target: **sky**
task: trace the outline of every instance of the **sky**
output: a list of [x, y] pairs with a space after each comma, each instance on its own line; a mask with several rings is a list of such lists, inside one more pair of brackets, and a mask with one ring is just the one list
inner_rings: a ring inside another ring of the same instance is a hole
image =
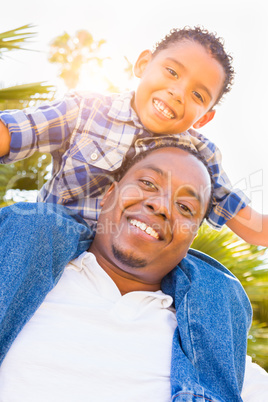
[[[268, 213], [268, 130], [266, 126], [266, 118], [268, 114], [268, 81], [267, 77], [268, 63], [268, 26], [267, 22], [268, 12], [264, 0], [186, 0], [138, 0], [134, 1], [120, 0], [74, 1], [64, 0], [48, 0], [41, 2], [34, 0], [10, 0], [1, 5], [1, 28], [1, 32], [30, 23], [34, 24], [37, 36], [28, 47], [39, 51], [31, 52], [15, 52], [0, 60], [0, 86], [5, 86], [40, 81], [47, 81], [58, 85], [56, 66], [49, 64], [47, 60], [48, 51], [51, 40], [65, 31], [72, 34], [81, 29], [87, 29], [96, 40], [103, 39], [107, 40], [106, 50], [111, 58], [108, 68], [115, 83], [124, 84], [122, 69], [125, 55], [133, 64], [142, 50], [149, 49], [173, 28], [200, 25], [224, 38], [227, 51], [233, 56], [236, 74], [234, 86], [221, 105], [217, 106], [214, 120], [199, 131], [208, 137], [220, 148], [223, 158], [223, 166], [234, 186], [242, 189], [252, 201], [251, 206], [259, 212]], [[92, 90], [95, 80], [85, 73], [78, 89]], [[59, 84], [59, 94], [66, 89]], [[135, 80], [131, 85], [135, 88]]]

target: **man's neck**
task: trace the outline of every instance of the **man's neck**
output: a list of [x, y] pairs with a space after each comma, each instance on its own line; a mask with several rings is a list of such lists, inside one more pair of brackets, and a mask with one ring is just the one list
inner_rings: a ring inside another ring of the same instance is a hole
[[123, 295], [130, 292], [137, 291], [156, 291], [160, 290], [160, 283], [147, 283], [138, 278], [134, 277], [113, 264], [112, 261], [108, 261], [99, 254], [95, 249], [94, 245], [93, 243], [88, 251], [95, 255], [97, 261], [100, 266], [110, 277], [114, 282], [118, 288], [121, 294]]

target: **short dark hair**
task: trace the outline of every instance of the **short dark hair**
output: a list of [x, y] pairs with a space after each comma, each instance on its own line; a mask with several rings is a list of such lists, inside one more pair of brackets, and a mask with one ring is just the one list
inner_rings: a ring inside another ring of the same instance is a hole
[[201, 27], [197, 26], [193, 28], [187, 26], [181, 29], [172, 29], [169, 34], [165, 36], [162, 40], [156, 43], [153, 50], [153, 56], [172, 45], [178, 42], [187, 40], [196, 42], [203, 46], [209, 53], [209, 54], [219, 62], [223, 68], [225, 73], [225, 80], [221, 91], [215, 103], [215, 104], [219, 103], [224, 94], [228, 93], [230, 91], [233, 84], [234, 76], [234, 69], [232, 66], [233, 57], [225, 51], [223, 38], [216, 36], [216, 33], [209, 32], [209, 31]]
[[202, 155], [198, 152], [191, 148], [178, 143], [175, 139], [165, 137], [155, 142], [152, 142], [147, 150], [139, 152], [132, 158], [126, 158], [123, 162], [119, 170], [115, 173], [114, 177], [115, 181], [119, 182], [126, 174], [130, 168], [144, 158], [149, 154], [155, 150], [168, 147], [172, 147], [181, 149], [195, 156], [199, 160], [201, 161], [206, 168], [210, 177], [211, 187], [211, 192], [209, 201], [207, 209], [203, 219], [201, 223], [202, 223], [204, 219], [207, 219], [211, 210], [213, 204], [214, 194], [214, 183], [213, 174], [207, 162]]

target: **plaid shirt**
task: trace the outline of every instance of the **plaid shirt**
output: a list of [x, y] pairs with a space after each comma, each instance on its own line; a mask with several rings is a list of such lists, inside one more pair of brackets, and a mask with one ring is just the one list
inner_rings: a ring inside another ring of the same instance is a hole
[[[163, 139], [163, 135], [158, 137], [147, 131], [140, 121], [131, 106], [131, 102], [134, 93], [114, 94], [106, 96], [98, 94], [69, 94], [62, 100], [46, 104], [34, 109], [4, 111], [0, 113], [0, 118], [8, 128], [11, 135], [11, 149], [9, 155], [0, 158], [0, 163], [12, 163], [30, 156], [36, 151], [53, 154], [53, 166], [52, 177], [43, 187], [38, 196], [38, 201], [64, 204], [78, 213], [89, 223], [97, 220], [101, 209], [100, 204], [104, 191], [113, 179], [114, 172], [120, 168], [124, 157], [132, 157], [136, 153], [148, 148], [151, 143]], [[208, 221], [214, 228], [218, 229], [248, 203], [248, 199], [240, 190], [232, 189], [231, 184], [221, 166], [221, 155], [216, 146], [203, 136], [191, 129], [183, 133], [170, 136], [178, 138], [178, 142], [198, 151], [204, 156], [212, 170], [215, 181], [215, 202]]]

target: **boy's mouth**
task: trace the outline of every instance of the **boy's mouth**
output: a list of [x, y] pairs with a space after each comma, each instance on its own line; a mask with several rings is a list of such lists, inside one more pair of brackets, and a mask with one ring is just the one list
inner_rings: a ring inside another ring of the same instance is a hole
[[157, 111], [164, 115], [164, 117], [168, 118], [169, 119], [174, 119], [175, 117], [175, 116], [172, 110], [163, 102], [157, 99], [153, 99], [153, 104]]

